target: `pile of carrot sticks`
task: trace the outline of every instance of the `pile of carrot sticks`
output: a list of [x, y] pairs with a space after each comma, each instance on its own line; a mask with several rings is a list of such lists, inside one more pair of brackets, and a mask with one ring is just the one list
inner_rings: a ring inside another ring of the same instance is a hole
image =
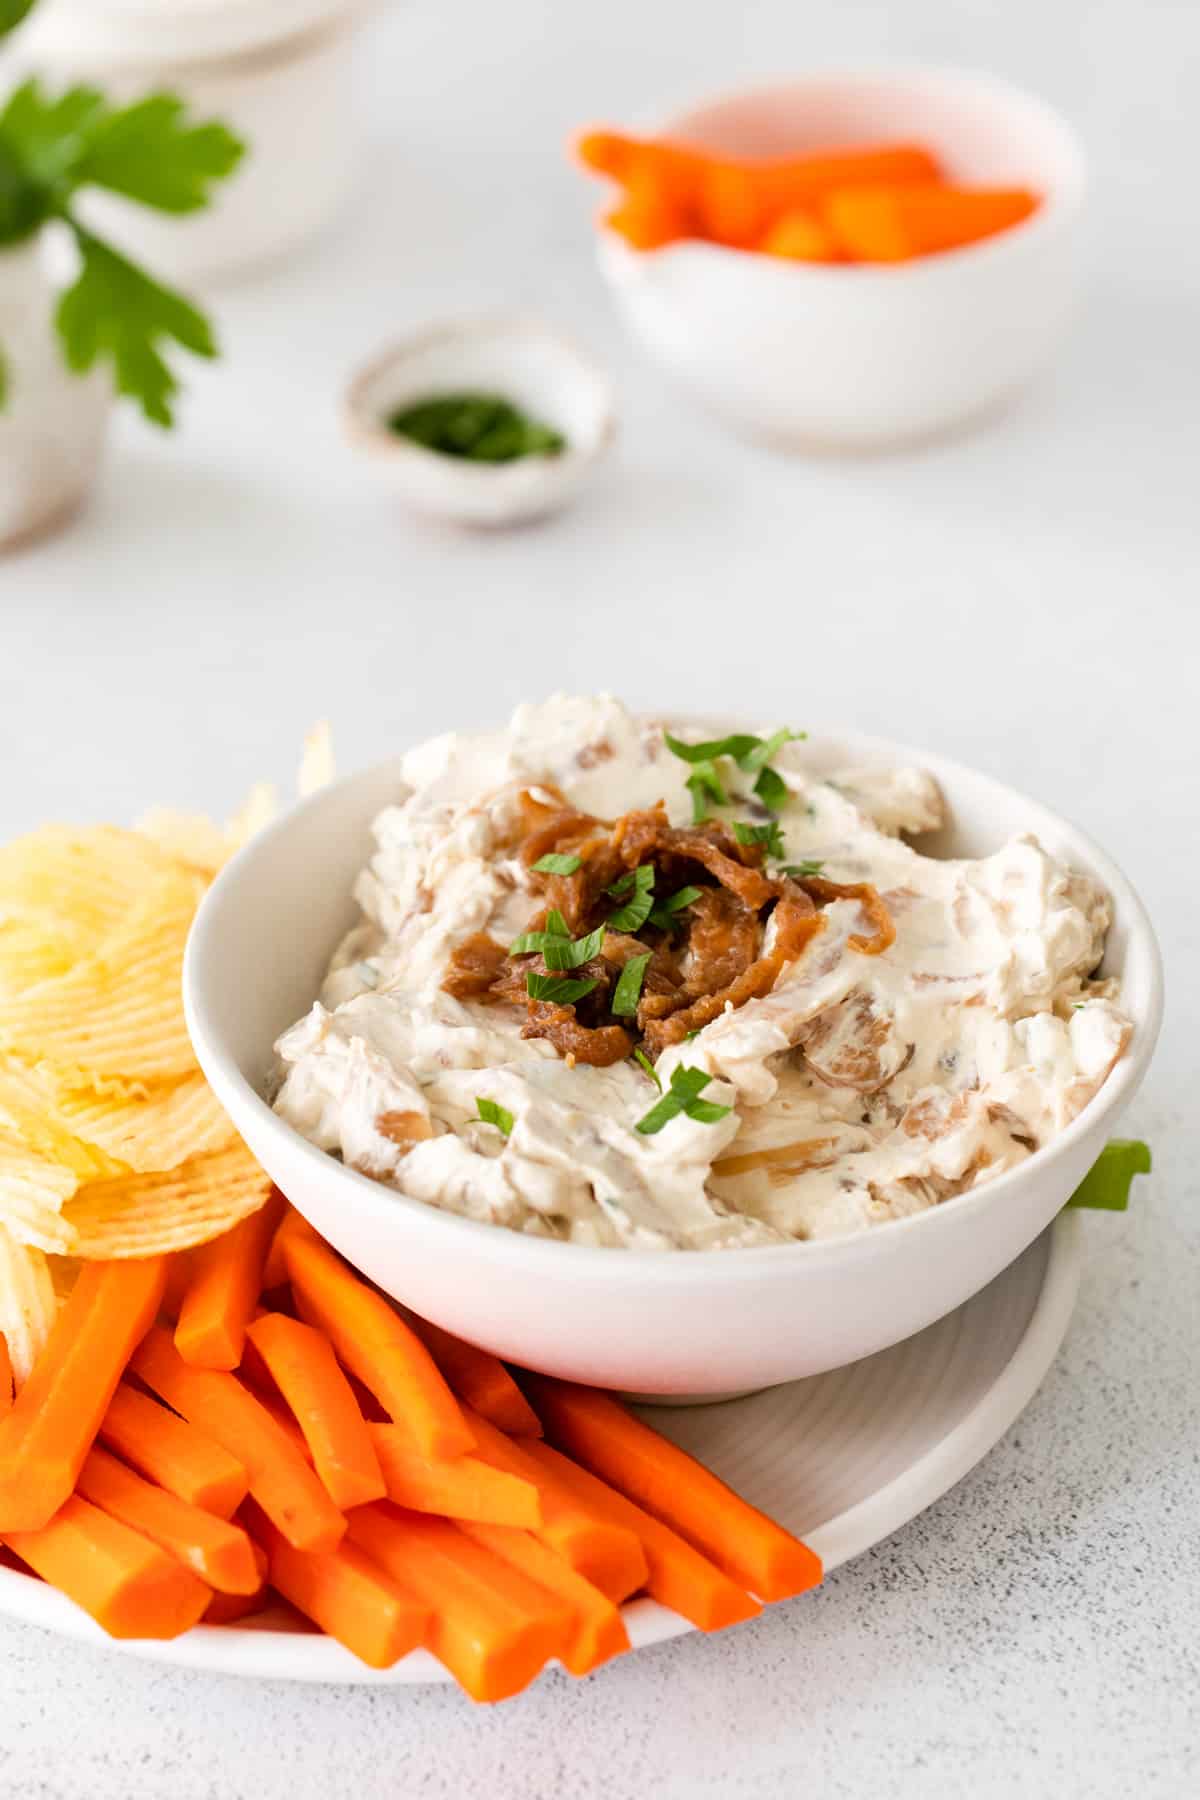
[[737, 1622], [820, 1581], [820, 1561], [806, 1546], [604, 1393], [543, 1377], [515, 1375], [497, 1358], [401, 1312], [360, 1277], [276, 1195], [266, 1208], [197, 1252], [84, 1265], [27, 1380], [16, 1394], [0, 1337], [0, 1540], [16, 1563], [60, 1589], [114, 1637], [172, 1638], [201, 1622], [232, 1624], [282, 1600], [373, 1668], [385, 1668], [425, 1645], [476, 1701], [498, 1701], [523, 1689], [551, 1659], [581, 1677], [630, 1646], [620, 1603], [645, 1592], [707, 1632]]
[[971, 187], [949, 180], [936, 153], [921, 144], [899, 143], [849, 147], [776, 159], [742, 160], [667, 140], [641, 139], [610, 131], [593, 131], [580, 137], [575, 148], [583, 166], [620, 184], [623, 197], [604, 222], [637, 250], [654, 250], [690, 238], [796, 261], [824, 263], [896, 263], [966, 246], [1020, 223], [1037, 209], [1039, 197], [1024, 187]]

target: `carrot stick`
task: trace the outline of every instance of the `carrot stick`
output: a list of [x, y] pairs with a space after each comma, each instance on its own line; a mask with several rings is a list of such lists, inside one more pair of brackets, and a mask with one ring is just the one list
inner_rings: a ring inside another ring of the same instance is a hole
[[329, 1337], [340, 1359], [376, 1396], [392, 1419], [409, 1425], [417, 1445], [433, 1458], [451, 1458], [473, 1449], [473, 1438], [457, 1402], [425, 1346], [385, 1299], [358, 1279], [331, 1249], [314, 1236], [292, 1232], [285, 1239], [285, 1258], [298, 1310]]
[[829, 263], [845, 259], [839, 243], [827, 225], [808, 209], [791, 209], [777, 217], [755, 246], [765, 254], [788, 260]]
[[0, 1427], [0, 1532], [36, 1530], [48, 1523], [73, 1490], [80, 1469], [131, 1354], [153, 1320], [161, 1300], [166, 1280], [166, 1257], [139, 1260], [85, 1263], [29, 1376]]
[[168, 1259], [167, 1278], [163, 1298], [160, 1307], [160, 1314], [173, 1322], [177, 1320], [191, 1279], [192, 1271], [191, 1251], [172, 1252]]
[[230, 1371], [238, 1367], [242, 1356], [245, 1333], [261, 1291], [267, 1253], [286, 1204], [275, 1189], [262, 1208], [219, 1237], [193, 1251], [190, 1283], [184, 1296], [175, 1332], [175, 1345], [186, 1362], [202, 1368]]
[[733, 1580], [767, 1601], [796, 1595], [818, 1584], [823, 1576], [820, 1560], [805, 1544], [739, 1496], [699, 1462], [634, 1417], [618, 1401], [596, 1390], [539, 1376], [529, 1376], [529, 1389], [553, 1443], [697, 1546]]
[[286, 1538], [298, 1549], [325, 1551], [334, 1548], [345, 1532], [345, 1521], [311, 1467], [285, 1431], [258, 1399], [230, 1373], [193, 1368], [180, 1357], [168, 1332], [154, 1326], [140, 1346], [131, 1365], [137, 1374], [175, 1410], [235, 1455], [246, 1467], [250, 1494]]
[[968, 190], [942, 185], [907, 188], [884, 186], [850, 187], [830, 192], [823, 201], [823, 215], [830, 230], [853, 257], [861, 261], [894, 262], [965, 246], [1019, 224], [1037, 208], [1038, 198], [1027, 190]]
[[259, 1585], [250, 1540], [241, 1528], [206, 1513], [149, 1482], [102, 1449], [93, 1446], [81, 1470], [76, 1490], [82, 1497], [155, 1542], [219, 1592], [249, 1594]]
[[562, 1651], [572, 1632], [571, 1612], [558, 1599], [445, 1521], [402, 1510], [386, 1502], [355, 1510], [350, 1521], [350, 1539], [431, 1612], [425, 1643], [472, 1697], [480, 1701], [497, 1701], [522, 1690], [549, 1659]]
[[411, 1315], [411, 1326], [425, 1344], [452, 1390], [463, 1401], [507, 1435], [541, 1437], [541, 1422], [499, 1357], [462, 1340], [430, 1321]]
[[577, 1573], [568, 1563], [527, 1532], [500, 1525], [459, 1522], [459, 1529], [473, 1540], [567, 1603], [573, 1614], [573, 1631], [561, 1656], [565, 1667], [574, 1675], [585, 1675], [630, 1647], [627, 1630], [618, 1610], [602, 1592]]
[[463, 1520], [535, 1529], [541, 1525], [542, 1517], [538, 1488], [531, 1481], [497, 1468], [473, 1454], [436, 1462], [415, 1447], [402, 1429], [392, 1424], [375, 1425], [369, 1428], [386, 1483], [387, 1497], [408, 1509]]
[[127, 1463], [164, 1490], [220, 1518], [230, 1519], [248, 1491], [248, 1476], [242, 1463], [224, 1447], [124, 1380], [116, 1389], [100, 1427], [99, 1437]]
[[590, 1507], [638, 1534], [649, 1568], [646, 1586], [650, 1595], [704, 1631], [714, 1631], [758, 1615], [761, 1605], [681, 1536], [583, 1468], [546, 1444], [531, 1446], [531, 1455]]
[[10, 1411], [14, 1398], [14, 1377], [6, 1337], [0, 1331], [0, 1419]]
[[42, 1578], [68, 1596], [114, 1638], [170, 1639], [179, 1636], [198, 1621], [208, 1604], [212, 1591], [193, 1573], [144, 1536], [79, 1497], [71, 1495], [48, 1524], [35, 1531], [5, 1532], [9, 1547]]
[[268, 1313], [248, 1327], [248, 1337], [292, 1411], [308, 1445], [317, 1473], [336, 1505], [343, 1510], [384, 1497], [389, 1492], [372, 1439], [352, 1391], [327, 1339], [314, 1328], [278, 1313]]
[[536, 1535], [611, 1600], [619, 1603], [645, 1584], [648, 1564], [637, 1533], [587, 1505], [573, 1488], [568, 1488], [542, 1461], [531, 1458], [539, 1440], [523, 1440], [520, 1446], [512, 1443], [477, 1414], [467, 1414], [477, 1438], [477, 1456], [494, 1467], [533, 1482], [538, 1488], [543, 1521]]
[[274, 1233], [263, 1270], [262, 1285], [264, 1292], [287, 1284], [288, 1276], [284, 1251], [288, 1235], [294, 1232], [317, 1238], [318, 1234], [294, 1208], [288, 1205]]
[[260, 1526], [261, 1540], [267, 1553], [270, 1582], [283, 1597], [371, 1668], [386, 1669], [423, 1642], [429, 1625], [429, 1608], [399, 1585], [357, 1544], [346, 1542], [331, 1551], [320, 1553], [296, 1551], [265, 1518]]
[[257, 1585], [252, 1593], [238, 1595], [214, 1592], [202, 1619], [203, 1624], [229, 1625], [264, 1609], [268, 1598], [268, 1563], [266, 1554], [252, 1538], [251, 1549], [257, 1576]]

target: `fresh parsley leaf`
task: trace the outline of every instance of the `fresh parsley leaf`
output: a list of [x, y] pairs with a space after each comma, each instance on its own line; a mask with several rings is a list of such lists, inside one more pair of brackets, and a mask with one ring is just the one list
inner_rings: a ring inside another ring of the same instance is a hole
[[636, 878], [640, 871], [640, 866], [638, 870], [630, 869], [616, 881], [605, 889], [606, 893], [614, 897], [619, 897], [628, 892], [634, 887]]
[[573, 875], [582, 865], [582, 857], [572, 854], [548, 853], [531, 866], [535, 872], [564, 876]]
[[548, 934], [542, 949], [543, 957], [548, 970], [561, 971], [578, 968], [600, 954], [605, 934], [603, 926], [577, 940]]
[[824, 867], [824, 862], [820, 860], [805, 860], [799, 863], [784, 865], [780, 871], [781, 875], [797, 878], [801, 878], [813, 876], [820, 874]]
[[757, 748], [762, 741], [757, 737], [749, 734], [731, 734], [721, 739], [689, 744], [675, 737], [670, 732], [664, 732], [664, 741], [667, 747], [675, 756], [693, 765], [706, 763], [726, 755], [737, 761]]
[[80, 182], [79, 169], [95, 126], [109, 110], [101, 90], [80, 84], [51, 99], [32, 77], [13, 90], [0, 114], [0, 138], [28, 180], [42, 190], [46, 215], [61, 209]]
[[704, 761], [695, 765], [685, 784], [692, 796], [693, 814], [693, 823], [699, 824], [708, 816], [710, 800], [718, 805], [728, 805], [729, 801], [714, 762]]
[[[570, 938], [569, 929], [560, 910], [552, 908], [547, 915], [544, 929], [540, 931], [530, 931], [522, 934], [510, 944], [508, 954], [514, 956], [543, 952], [549, 946]], [[561, 965], [547, 963], [549, 967], [557, 967]], [[560, 966], [575, 966], [568, 964]]]
[[775, 731], [770, 738], [755, 738], [754, 747], [738, 758], [738, 768], [750, 777], [758, 769], [764, 769], [776, 751], [781, 751], [786, 743], [797, 743], [809, 734], [804, 731], [790, 731], [784, 724], [783, 731]]
[[701, 1100], [699, 1096], [714, 1078], [706, 1071], [680, 1066], [672, 1072], [669, 1090], [662, 1097], [636, 1125], [635, 1130], [644, 1135], [656, 1135], [670, 1120], [681, 1113], [705, 1123], [714, 1123], [729, 1113], [732, 1108]]
[[674, 915], [691, 904], [701, 896], [703, 890], [693, 886], [685, 886], [659, 903], [653, 906], [649, 915], [651, 922], [663, 929], [671, 930], [675, 923]]
[[0, 0], [0, 37], [7, 35], [23, 20], [32, 9], [36, 0]]
[[634, 1051], [635, 1058], [660, 1092], [662, 1091], [662, 1083], [654, 1067], [642, 1050], [639, 1048]]
[[687, 1116], [699, 1122], [716, 1123], [730, 1113], [732, 1107], [697, 1098], [688, 1103], [684, 1109]]
[[185, 104], [177, 95], [159, 92], [144, 97], [121, 109], [105, 109], [90, 120], [85, 146], [73, 169], [76, 185], [94, 184], [166, 213], [181, 214], [200, 210], [209, 203], [211, 186], [232, 174], [244, 155], [245, 145], [221, 122], [190, 123]]
[[76, 223], [73, 228], [83, 261], [79, 276], [60, 298], [55, 320], [68, 366], [77, 373], [87, 372], [101, 357], [112, 361], [118, 392], [137, 398], [147, 418], [165, 427], [173, 424], [171, 401], [179, 386], [158, 349], [163, 339], [171, 339], [200, 357], [215, 357], [217, 348], [207, 319], [183, 297], [162, 286]]
[[1152, 1160], [1149, 1147], [1143, 1141], [1115, 1139], [1108, 1142], [1100, 1156], [1066, 1204], [1072, 1207], [1117, 1211], [1128, 1210], [1129, 1192], [1133, 1176], [1151, 1172]]
[[684, 1041], [691, 1041], [700, 1035], [700, 1028], [694, 1028], [685, 1034]]
[[0, 135], [0, 246], [6, 247], [29, 239], [51, 214], [51, 200], [48, 192], [29, 175], [8, 143]]
[[611, 1010], [619, 1017], [632, 1017], [636, 1014], [647, 965], [651, 959], [651, 953], [632, 957], [624, 966], [614, 991]]
[[591, 992], [597, 985], [596, 978], [564, 979], [556, 976], [531, 973], [526, 978], [526, 992], [531, 999], [562, 1005], [572, 1004]]
[[761, 825], [754, 825], [735, 820], [732, 827], [735, 838], [738, 843], [745, 846], [762, 845], [770, 858], [781, 858], [785, 852], [779, 826], [776, 821]]
[[754, 784], [754, 793], [768, 811], [780, 812], [787, 803], [790, 791], [784, 781], [775, 770], [764, 766], [759, 773]]
[[629, 933], [636, 933], [649, 917], [653, 904], [653, 890], [656, 872], [652, 864], [641, 865], [623, 878], [622, 883], [609, 889], [609, 893], [615, 893], [618, 885], [624, 893], [633, 890], [630, 899], [610, 916], [607, 924], [614, 930]]
[[482, 1121], [496, 1126], [507, 1139], [510, 1135], [515, 1122], [513, 1114], [507, 1109], [488, 1098], [477, 1097], [478, 1118]]

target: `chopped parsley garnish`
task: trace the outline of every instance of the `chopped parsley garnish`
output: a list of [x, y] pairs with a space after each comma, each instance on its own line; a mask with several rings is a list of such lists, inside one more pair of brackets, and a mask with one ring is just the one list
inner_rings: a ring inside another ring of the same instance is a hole
[[542, 951], [547, 970], [562, 971], [577, 968], [599, 955], [605, 937], [605, 927], [601, 926], [585, 936], [575, 940], [560, 935], [548, 935]]
[[806, 860], [799, 863], [784, 865], [780, 871], [781, 875], [797, 878], [811, 877], [820, 874], [824, 867], [824, 862], [820, 860]]
[[694, 1028], [688, 1031], [685, 1035], [684, 1041], [690, 1041], [699, 1036], [701, 1028]]
[[629, 892], [630, 898], [609, 917], [608, 924], [612, 929], [627, 933], [636, 933], [646, 921], [652, 909], [655, 872], [653, 864], [647, 864], [630, 871], [606, 891], [614, 896]]
[[635, 1058], [660, 1092], [662, 1091], [662, 1084], [653, 1065], [643, 1051], [639, 1048], [634, 1051]]
[[651, 952], [631, 958], [623, 967], [613, 995], [612, 1012], [619, 1017], [632, 1017], [636, 1015], [646, 968], [651, 958]]
[[654, 906], [649, 915], [651, 923], [667, 930], [673, 929], [675, 922], [674, 915], [701, 897], [703, 890], [693, 886], [685, 886]]
[[780, 811], [788, 799], [789, 791], [782, 778], [766, 765], [785, 743], [802, 739], [807, 735], [782, 728], [766, 739], [750, 734], [731, 734], [721, 739], [688, 744], [665, 731], [664, 741], [669, 751], [693, 767], [686, 784], [692, 795], [694, 824], [707, 817], [710, 800], [718, 805], [729, 805], [716, 765], [717, 759], [728, 755], [744, 773], [755, 775], [754, 792], [768, 811]]
[[1108, 1143], [1093, 1166], [1066, 1204], [1072, 1207], [1125, 1212], [1128, 1208], [1130, 1186], [1135, 1175], [1149, 1173], [1153, 1164], [1149, 1148], [1143, 1141], [1115, 1139]]
[[477, 1097], [478, 1119], [498, 1128], [507, 1139], [510, 1135], [514, 1125], [514, 1115], [507, 1109], [488, 1098]]
[[717, 805], [729, 805], [729, 800], [719, 776], [714, 762], [705, 760], [695, 765], [685, 784], [692, 796], [693, 812], [693, 824], [701, 823], [708, 815], [710, 798]]
[[565, 1005], [572, 1004], [591, 992], [598, 985], [595, 978], [564, 979], [558, 976], [530, 972], [526, 978], [526, 990], [529, 998], [554, 1004]]
[[576, 941], [571, 939], [560, 912], [553, 910], [548, 917], [546, 930], [524, 933], [512, 942], [509, 948], [510, 957], [541, 952], [548, 970], [562, 971], [579, 967], [599, 954], [606, 930], [603, 926]]
[[656, 1135], [669, 1121], [682, 1113], [701, 1122], [714, 1123], [728, 1114], [732, 1108], [701, 1100], [700, 1096], [713, 1078], [707, 1071], [680, 1066], [672, 1072], [669, 1089], [636, 1125], [636, 1130], [643, 1135]]
[[575, 854], [548, 853], [532, 865], [534, 872], [563, 876], [569, 876], [577, 872], [582, 865], [582, 858]]
[[734, 835], [738, 843], [745, 846], [763, 845], [767, 855], [773, 858], [780, 858], [785, 853], [779, 825], [775, 820], [763, 825], [748, 824], [742, 821], [734, 821], [732, 827]]

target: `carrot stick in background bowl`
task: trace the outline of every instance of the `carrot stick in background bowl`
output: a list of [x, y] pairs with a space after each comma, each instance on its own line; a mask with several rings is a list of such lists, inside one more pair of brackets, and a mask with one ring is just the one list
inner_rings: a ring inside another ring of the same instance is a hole
[[821, 199], [821, 214], [829, 233], [851, 259], [863, 262], [900, 262], [973, 244], [1023, 222], [1036, 210], [1038, 198], [1027, 189], [967, 189], [942, 185], [913, 188], [878, 186], [836, 188]]

